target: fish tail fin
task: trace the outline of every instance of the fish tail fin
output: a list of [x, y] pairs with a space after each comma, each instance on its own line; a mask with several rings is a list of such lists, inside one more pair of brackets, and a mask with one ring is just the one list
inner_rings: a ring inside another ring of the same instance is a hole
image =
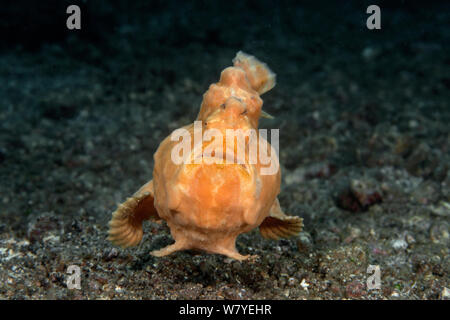
[[234, 66], [242, 68], [244, 70], [252, 88], [257, 91], [260, 95], [270, 90], [275, 86], [276, 82], [276, 74], [271, 71], [267, 65], [259, 60], [253, 56], [245, 53], [241, 51], [239, 51], [233, 61]]

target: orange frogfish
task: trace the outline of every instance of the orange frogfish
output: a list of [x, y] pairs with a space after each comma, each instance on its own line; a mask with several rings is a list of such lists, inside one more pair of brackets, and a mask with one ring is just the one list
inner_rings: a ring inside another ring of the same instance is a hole
[[[238, 236], [257, 227], [264, 238], [277, 239], [298, 234], [302, 228], [302, 218], [289, 216], [282, 211], [277, 196], [280, 190], [281, 175], [275, 150], [258, 129], [259, 117], [267, 115], [263, 110], [260, 95], [275, 87], [275, 75], [266, 65], [250, 55], [239, 51], [233, 61], [233, 66], [223, 70], [218, 83], [212, 84], [204, 95], [197, 119], [194, 123], [176, 130], [161, 143], [154, 155], [153, 178], [117, 208], [109, 224], [109, 240], [115, 244], [124, 247], [136, 246], [143, 238], [143, 220], [166, 221], [175, 242], [164, 248], [150, 253], [155, 256], [165, 256], [177, 251], [189, 249], [224, 255], [239, 260], [246, 260], [251, 255], [242, 255], [236, 250], [235, 241]], [[267, 155], [263, 160], [261, 154]]]

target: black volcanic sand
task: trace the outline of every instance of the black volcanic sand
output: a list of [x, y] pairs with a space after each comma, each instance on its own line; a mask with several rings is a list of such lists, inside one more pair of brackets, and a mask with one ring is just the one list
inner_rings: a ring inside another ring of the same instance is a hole
[[[449, 6], [440, 3], [424, 8], [408, 4], [382, 7], [382, 31], [368, 31], [365, 26], [365, 5], [311, 5], [292, 7], [283, 1], [273, 6], [260, 1], [238, 6], [177, 5], [123, 5], [114, 13], [105, 1], [99, 1], [99, 11], [111, 25], [102, 25], [91, 38], [89, 24], [83, 26], [84, 34], [37, 40], [29, 48], [26, 31], [18, 38], [10, 37], [11, 44], [0, 56], [0, 299], [400, 299], [449, 299], [450, 152], [450, 113]], [[303, 217], [306, 228], [298, 237], [279, 241], [264, 240], [256, 230], [238, 237], [237, 248], [243, 254], [257, 254], [257, 261], [237, 262], [222, 256], [183, 252], [162, 258], [150, 257], [149, 252], [173, 242], [166, 224], [146, 223], [143, 243], [127, 250], [114, 247], [106, 240], [108, 222], [117, 205], [152, 177], [153, 155], [159, 143], [173, 130], [195, 120], [203, 95], [239, 50], [255, 55], [277, 72], [277, 86], [263, 96], [264, 110], [275, 116], [274, 120], [262, 119], [260, 128], [280, 128], [280, 159], [283, 175], [280, 202], [287, 213]], [[66, 269], [72, 264], [82, 267], [81, 290], [68, 290]], [[368, 265], [379, 265], [381, 273], [381, 289], [370, 290], [366, 285]]]

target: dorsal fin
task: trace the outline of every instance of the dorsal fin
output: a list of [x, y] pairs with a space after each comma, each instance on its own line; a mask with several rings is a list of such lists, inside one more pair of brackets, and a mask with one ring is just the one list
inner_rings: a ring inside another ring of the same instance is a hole
[[267, 65], [259, 60], [253, 56], [245, 53], [241, 51], [239, 51], [233, 61], [234, 66], [242, 68], [246, 73], [246, 75], [253, 89], [259, 93], [260, 95], [270, 90], [275, 86], [276, 82], [276, 75], [271, 71]]

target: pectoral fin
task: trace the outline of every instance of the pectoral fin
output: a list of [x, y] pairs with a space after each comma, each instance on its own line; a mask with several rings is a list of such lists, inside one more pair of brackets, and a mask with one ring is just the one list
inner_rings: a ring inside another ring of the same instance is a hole
[[303, 219], [299, 217], [295, 216], [289, 216], [284, 213], [281, 208], [278, 199], [276, 199], [270, 210], [269, 216], [265, 218], [259, 228], [261, 235], [265, 238], [276, 240], [282, 238], [286, 238], [298, 234], [302, 230], [303, 224]]
[[152, 180], [141, 187], [133, 196], [128, 198], [125, 202], [119, 205], [116, 211], [112, 214], [112, 218], [109, 224], [109, 235], [108, 239], [114, 244], [123, 247], [128, 247], [137, 245], [141, 241], [143, 234], [143, 230], [142, 225], [144, 220], [154, 219], [158, 220], [160, 219], [154, 205], [154, 195], [153, 182]]
[[274, 119], [275, 117], [266, 112], [262, 110], [261, 111], [261, 117], [264, 118], [270, 119]]

